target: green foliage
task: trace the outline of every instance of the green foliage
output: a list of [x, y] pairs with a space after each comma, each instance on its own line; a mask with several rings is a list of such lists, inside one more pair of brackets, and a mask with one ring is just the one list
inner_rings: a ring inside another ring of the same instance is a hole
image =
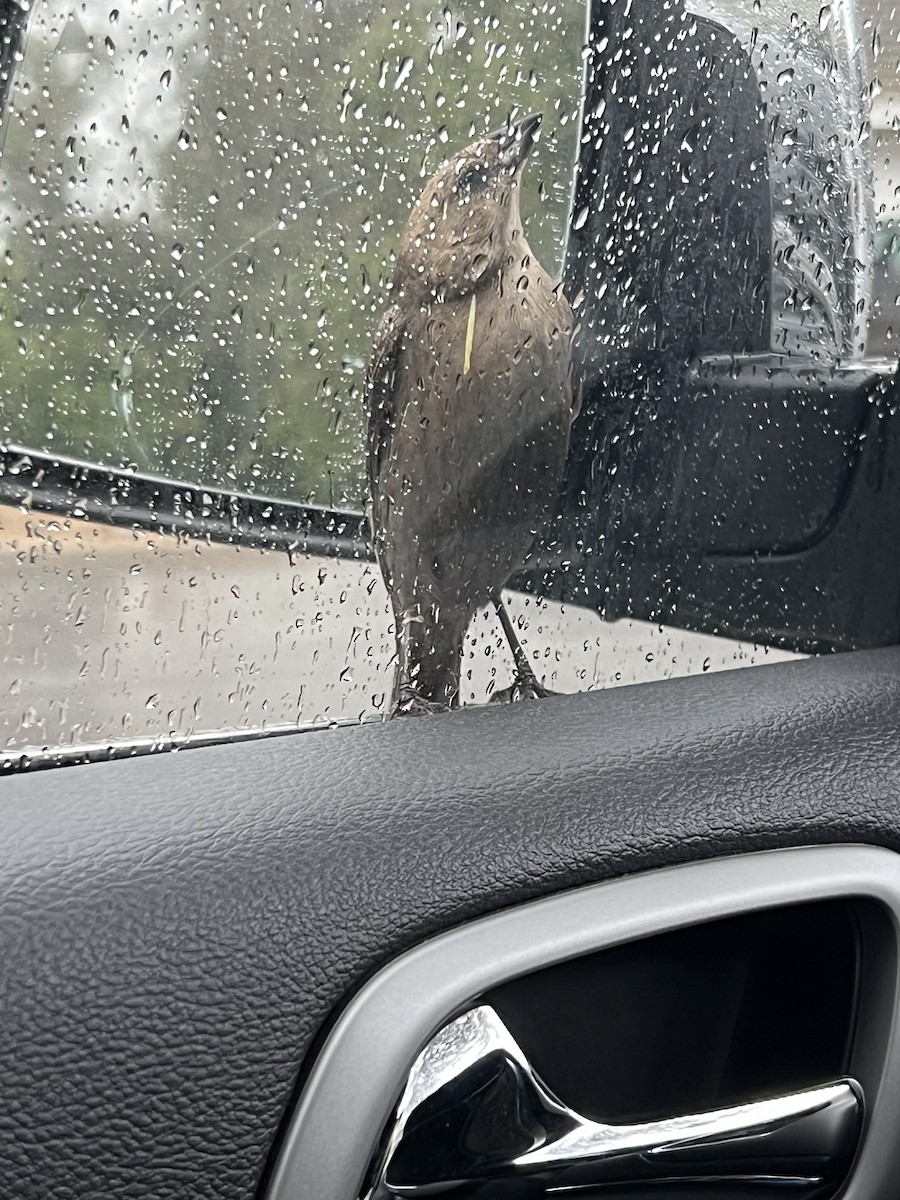
[[584, 12], [574, 0], [539, 7], [517, 0], [489, 9], [475, 0], [444, 11], [422, 0], [371, 9], [354, 0], [254, 11], [172, 5], [165, 16], [136, 0], [127, 21], [108, 6], [90, 5], [59, 32], [49, 5], [36, 5], [7, 123], [0, 210], [8, 271], [0, 302], [0, 435], [18, 443], [206, 483], [328, 503], [360, 503], [362, 496], [362, 391], [366, 360], [392, 273], [392, 258], [410, 206], [442, 156], [508, 118], [540, 109], [545, 115], [543, 140], [528, 169], [523, 205], [529, 239], [545, 266], [559, 267], [575, 150]]

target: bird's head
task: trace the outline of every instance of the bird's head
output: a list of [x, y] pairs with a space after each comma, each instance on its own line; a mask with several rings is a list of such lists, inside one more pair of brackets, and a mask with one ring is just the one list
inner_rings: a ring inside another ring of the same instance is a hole
[[447, 160], [429, 180], [411, 213], [398, 260], [397, 279], [409, 292], [445, 300], [468, 293], [496, 272], [508, 257], [514, 239], [522, 232], [519, 210], [519, 183], [521, 170], [533, 146], [541, 121], [541, 114], [534, 114], [471, 143]]

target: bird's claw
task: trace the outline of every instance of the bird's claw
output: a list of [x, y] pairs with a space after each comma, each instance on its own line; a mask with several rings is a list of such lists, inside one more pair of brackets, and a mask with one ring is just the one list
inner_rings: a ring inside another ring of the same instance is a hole
[[402, 686], [399, 692], [397, 701], [392, 716], [433, 714], [448, 711], [450, 705], [429, 700], [423, 696], [410, 686]]
[[492, 694], [489, 703], [513, 703], [530, 699], [542, 699], [556, 694], [542, 686], [533, 674], [524, 675], [518, 672], [512, 685]]

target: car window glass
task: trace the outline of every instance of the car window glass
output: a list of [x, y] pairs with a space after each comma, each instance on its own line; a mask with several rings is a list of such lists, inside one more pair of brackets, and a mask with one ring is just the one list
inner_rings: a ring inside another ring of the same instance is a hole
[[[366, 380], [412, 205], [431, 177], [467, 144], [543, 113], [521, 182], [521, 213], [530, 248], [574, 308], [576, 421], [564, 477], [547, 479], [547, 520], [534, 518], [534, 542], [501, 579], [510, 620], [547, 690], [575, 691], [897, 639], [893, 576], [862, 593], [836, 577], [862, 578], [851, 553], [889, 563], [871, 540], [888, 522], [857, 508], [858, 480], [883, 500], [896, 355], [899, 36], [894, 11], [877, 0], [787, 5], [771, 0], [609, 1], [438, 7], [423, 2], [378, 6], [332, 0], [307, 6], [188, 2], [72, 5], [52, 0], [8, 11], [0, 170], [3, 266], [0, 300], [0, 433], [5, 441], [0, 552], [6, 563], [4, 748], [184, 737], [388, 715], [396, 698], [399, 625], [417, 632], [419, 598], [394, 606], [357, 514], [372, 503], [366, 479]], [[485, 591], [465, 638], [457, 700], [479, 704], [507, 688], [515, 668], [507, 638]], [[533, 491], [517, 457], [497, 468], [496, 495]], [[471, 312], [465, 305], [458, 346], [462, 375], [472, 354]], [[303, 534], [311, 519], [340, 552]]]

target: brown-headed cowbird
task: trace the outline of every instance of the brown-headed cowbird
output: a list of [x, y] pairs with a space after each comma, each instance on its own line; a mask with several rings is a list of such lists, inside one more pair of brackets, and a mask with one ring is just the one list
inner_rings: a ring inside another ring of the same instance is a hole
[[[450, 158], [430, 179], [410, 216], [397, 260], [390, 301], [380, 327], [368, 374], [368, 475], [374, 543], [394, 611], [399, 663], [395, 702], [397, 711], [434, 711], [457, 703], [464, 634], [477, 607], [494, 600], [502, 614], [500, 589], [525, 558], [556, 497], [564, 468], [574, 411], [571, 372], [572, 313], [567, 300], [532, 254], [523, 233], [519, 207], [519, 178], [542, 118], [538, 113], [473, 142]], [[514, 644], [521, 683], [539, 692], [518, 646]]]

